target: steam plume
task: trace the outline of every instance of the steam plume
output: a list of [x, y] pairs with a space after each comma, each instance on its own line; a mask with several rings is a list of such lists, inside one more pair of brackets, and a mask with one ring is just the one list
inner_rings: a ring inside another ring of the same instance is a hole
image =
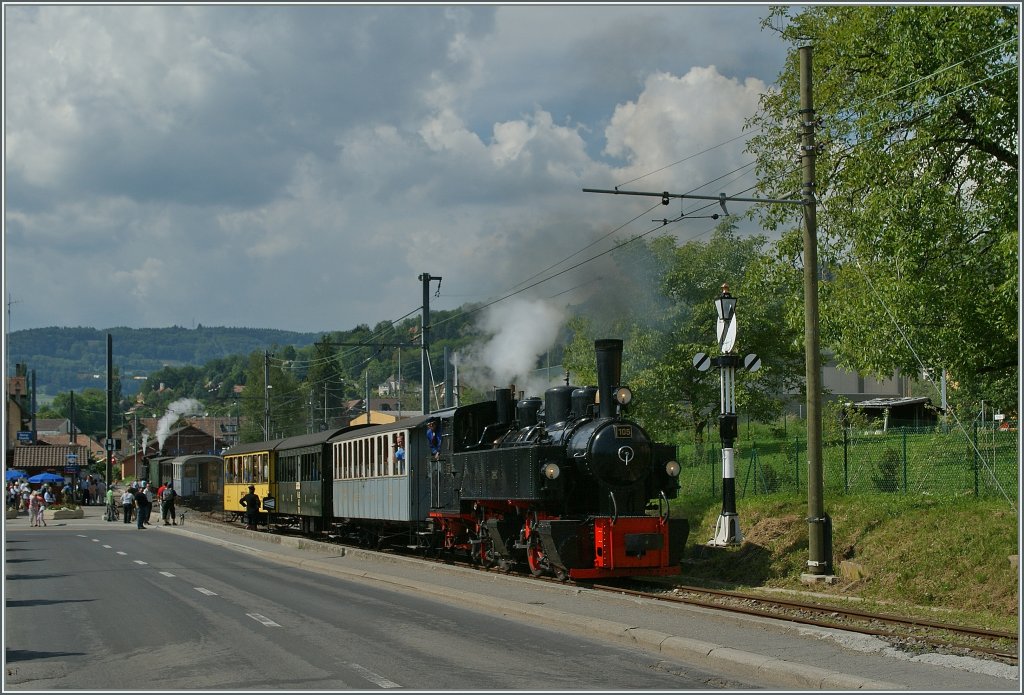
[[550, 384], [545, 375], [537, 372], [537, 359], [554, 344], [565, 318], [563, 308], [538, 300], [517, 300], [487, 310], [480, 322], [480, 329], [491, 337], [483, 344], [472, 347], [460, 363], [461, 378], [478, 390], [485, 391], [495, 387], [506, 387], [513, 383], [528, 395], [541, 395]]
[[160, 419], [157, 426], [157, 430], [158, 448], [162, 451], [164, 447], [164, 443], [170, 431], [171, 426], [183, 415], [196, 412], [202, 407], [201, 403], [195, 399], [178, 399], [170, 404], [167, 411]]

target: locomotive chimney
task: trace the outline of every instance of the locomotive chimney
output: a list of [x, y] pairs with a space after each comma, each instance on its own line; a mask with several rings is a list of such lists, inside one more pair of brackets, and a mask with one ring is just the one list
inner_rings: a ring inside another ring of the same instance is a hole
[[623, 341], [616, 339], [603, 339], [595, 341], [597, 365], [599, 412], [601, 418], [611, 418], [615, 416], [615, 402], [613, 396], [613, 389], [620, 385]]
[[506, 425], [512, 423], [512, 412], [514, 407], [513, 394], [513, 388], [497, 388], [495, 392], [497, 424]]

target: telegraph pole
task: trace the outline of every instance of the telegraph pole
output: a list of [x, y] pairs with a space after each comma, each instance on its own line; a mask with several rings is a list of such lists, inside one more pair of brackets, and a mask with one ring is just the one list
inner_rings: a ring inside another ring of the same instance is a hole
[[265, 438], [268, 442], [271, 438], [270, 433], [271, 418], [270, 413], [270, 401], [269, 364], [270, 355], [269, 351], [265, 351], [264, 362], [264, 375], [265, 379], [264, 400], [264, 422]]
[[802, 196], [804, 203], [803, 258], [806, 391], [807, 409], [808, 507], [809, 558], [807, 562], [808, 572], [800, 578], [805, 581], [827, 580], [833, 576], [831, 519], [824, 511], [823, 492], [820, 337], [819, 328], [816, 199], [815, 189], [816, 175], [815, 160], [817, 149], [814, 130], [815, 126], [812, 85], [812, 46], [799, 47], [800, 83], [801, 152], [803, 177]]
[[423, 302], [421, 324], [421, 371], [422, 389], [421, 408], [423, 416], [430, 413], [429, 364], [429, 331], [430, 327], [429, 308], [429, 283], [433, 280], [441, 281], [442, 277], [432, 276], [428, 273], [423, 273], [417, 277], [422, 283]]
[[112, 334], [107, 333], [106, 346], [106, 365], [107, 369], [106, 390], [106, 417], [105, 422], [106, 428], [105, 451], [105, 481], [108, 487], [113, 484], [112, 474], [113, 468], [114, 441], [112, 435], [113, 391], [112, 356]]

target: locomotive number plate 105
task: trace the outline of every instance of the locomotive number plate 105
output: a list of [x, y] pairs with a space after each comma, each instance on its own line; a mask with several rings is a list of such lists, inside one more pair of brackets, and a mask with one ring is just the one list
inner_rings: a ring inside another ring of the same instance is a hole
[[628, 425], [615, 425], [615, 434], [616, 438], [632, 438], [633, 435], [632, 426]]

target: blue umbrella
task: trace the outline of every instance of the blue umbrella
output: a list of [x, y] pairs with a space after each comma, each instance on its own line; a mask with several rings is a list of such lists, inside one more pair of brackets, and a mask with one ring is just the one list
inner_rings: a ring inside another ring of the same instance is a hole
[[8, 469], [5, 475], [7, 483], [8, 482], [22, 478], [27, 476], [27, 473], [25, 471], [13, 469]]
[[46, 472], [30, 477], [28, 480], [29, 483], [49, 483], [62, 482], [65, 480], [62, 476]]

